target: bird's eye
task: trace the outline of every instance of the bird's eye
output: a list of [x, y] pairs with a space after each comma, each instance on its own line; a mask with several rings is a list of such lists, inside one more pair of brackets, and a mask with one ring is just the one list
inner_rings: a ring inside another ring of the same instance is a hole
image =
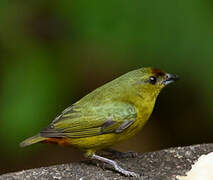
[[157, 80], [158, 79], [154, 76], [151, 76], [149, 79], [149, 83], [153, 85], [156, 84]]

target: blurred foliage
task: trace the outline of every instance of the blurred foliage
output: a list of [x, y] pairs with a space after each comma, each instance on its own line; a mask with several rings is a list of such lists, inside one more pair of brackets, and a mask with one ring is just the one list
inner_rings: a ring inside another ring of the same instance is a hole
[[81, 0], [75, 1], [56, 0], [48, 1], [13, 1], [1, 0], [0, 5], [0, 89], [1, 96], [0, 123], [0, 139], [2, 143], [0, 173], [32, 167], [77, 160], [73, 155], [79, 152], [72, 150], [67, 150], [50, 145], [35, 146], [24, 149], [20, 149], [18, 145], [20, 141], [35, 134], [47, 125], [58, 114], [65, 108], [95, 88], [130, 70], [144, 66], [154, 66], [169, 72], [174, 72], [180, 75], [181, 81], [162, 92], [150, 122], [140, 134], [131, 141], [118, 147], [123, 150], [129, 150], [129, 146], [138, 151], [147, 151], [174, 146], [208, 142], [212, 142], [213, 118], [212, 106], [213, 102], [213, 81], [212, 77], [213, 53], [212, 47], [213, 41], [213, 3], [209, 0], [146, 1], [128, 1], [124, 0], [112, 1], [100, 1], [96, 0], [86, 1]]

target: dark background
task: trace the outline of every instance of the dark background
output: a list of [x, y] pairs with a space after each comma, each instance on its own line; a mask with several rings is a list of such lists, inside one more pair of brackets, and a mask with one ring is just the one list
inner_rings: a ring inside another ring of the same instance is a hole
[[212, 106], [213, 102], [213, 73], [212, 69], [213, 61], [213, 2], [209, 0], [177, 0], [149, 1], [137, 0], [133, 1], [121, 0], [111, 0], [105, 1], [93, 0], [87, 1], [83, 0], [71, 1], [60, 0], [14, 1], [1, 0], [0, 5], [0, 137], [1, 144], [0, 153], [0, 173], [75, 161], [82, 159], [82, 153], [77, 150], [46, 144], [39, 144], [24, 148], [19, 148], [19, 143], [26, 138], [37, 133], [45, 127], [64, 109], [97, 87], [131, 70], [146, 66], [153, 66], [171, 73], [175, 73], [182, 77], [180, 81], [164, 89], [157, 101], [155, 109], [146, 127], [134, 138], [116, 147], [118, 149], [123, 151], [132, 150], [140, 152], [151, 151], [169, 147], [212, 142], [213, 120]]

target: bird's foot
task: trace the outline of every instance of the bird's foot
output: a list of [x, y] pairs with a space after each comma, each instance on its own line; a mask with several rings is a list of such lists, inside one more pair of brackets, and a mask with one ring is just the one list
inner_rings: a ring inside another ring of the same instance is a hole
[[98, 160], [111, 165], [113, 166], [114, 170], [124, 175], [129, 177], [133, 177], [140, 178], [140, 175], [134, 172], [125, 170], [118, 165], [117, 162], [114, 161], [100, 156], [93, 154], [93, 157], [92, 155], [91, 159]]
[[116, 168], [115, 166], [115, 170], [124, 175], [125, 176], [129, 177], [133, 177], [140, 178], [140, 175], [134, 172], [125, 170], [119, 166]]
[[117, 154], [116, 152], [114, 156], [117, 158], [122, 158], [120, 159], [125, 158], [134, 158], [138, 156], [138, 154], [137, 153], [132, 151], [124, 152], [119, 152], [118, 150]]
[[127, 158], [133, 158], [138, 156], [137, 152], [130, 151], [126, 152], [123, 152], [117, 151], [113, 149], [107, 149], [106, 151], [112, 154], [113, 157], [118, 159]]

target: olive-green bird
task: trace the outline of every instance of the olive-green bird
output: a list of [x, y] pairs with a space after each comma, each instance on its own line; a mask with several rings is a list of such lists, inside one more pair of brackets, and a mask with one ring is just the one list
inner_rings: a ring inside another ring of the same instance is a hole
[[55, 118], [49, 126], [38, 134], [32, 137], [27, 139], [20, 144], [21, 147], [27, 146], [39, 142], [55, 143], [64, 146], [70, 146], [78, 148], [85, 151], [85, 156], [91, 159], [95, 159], [112, 165], [116, 171], [126, 176], [134, 176], [139, 177], [136, 173], [122, 169], [115, 161], [103, 157], [96, 154], [97, 151], [106, 149], [113, 145], [130, 138], [139, 132], [151, 115], [157, 97], [161, 90], [167, 85], [177, 80], [178, 76], [166, 73], [157, 69], [147, 67], [149, 68], [142, 68], [129, 72], [98, 88], [93, 91], [63, 111], [59, 116]]

